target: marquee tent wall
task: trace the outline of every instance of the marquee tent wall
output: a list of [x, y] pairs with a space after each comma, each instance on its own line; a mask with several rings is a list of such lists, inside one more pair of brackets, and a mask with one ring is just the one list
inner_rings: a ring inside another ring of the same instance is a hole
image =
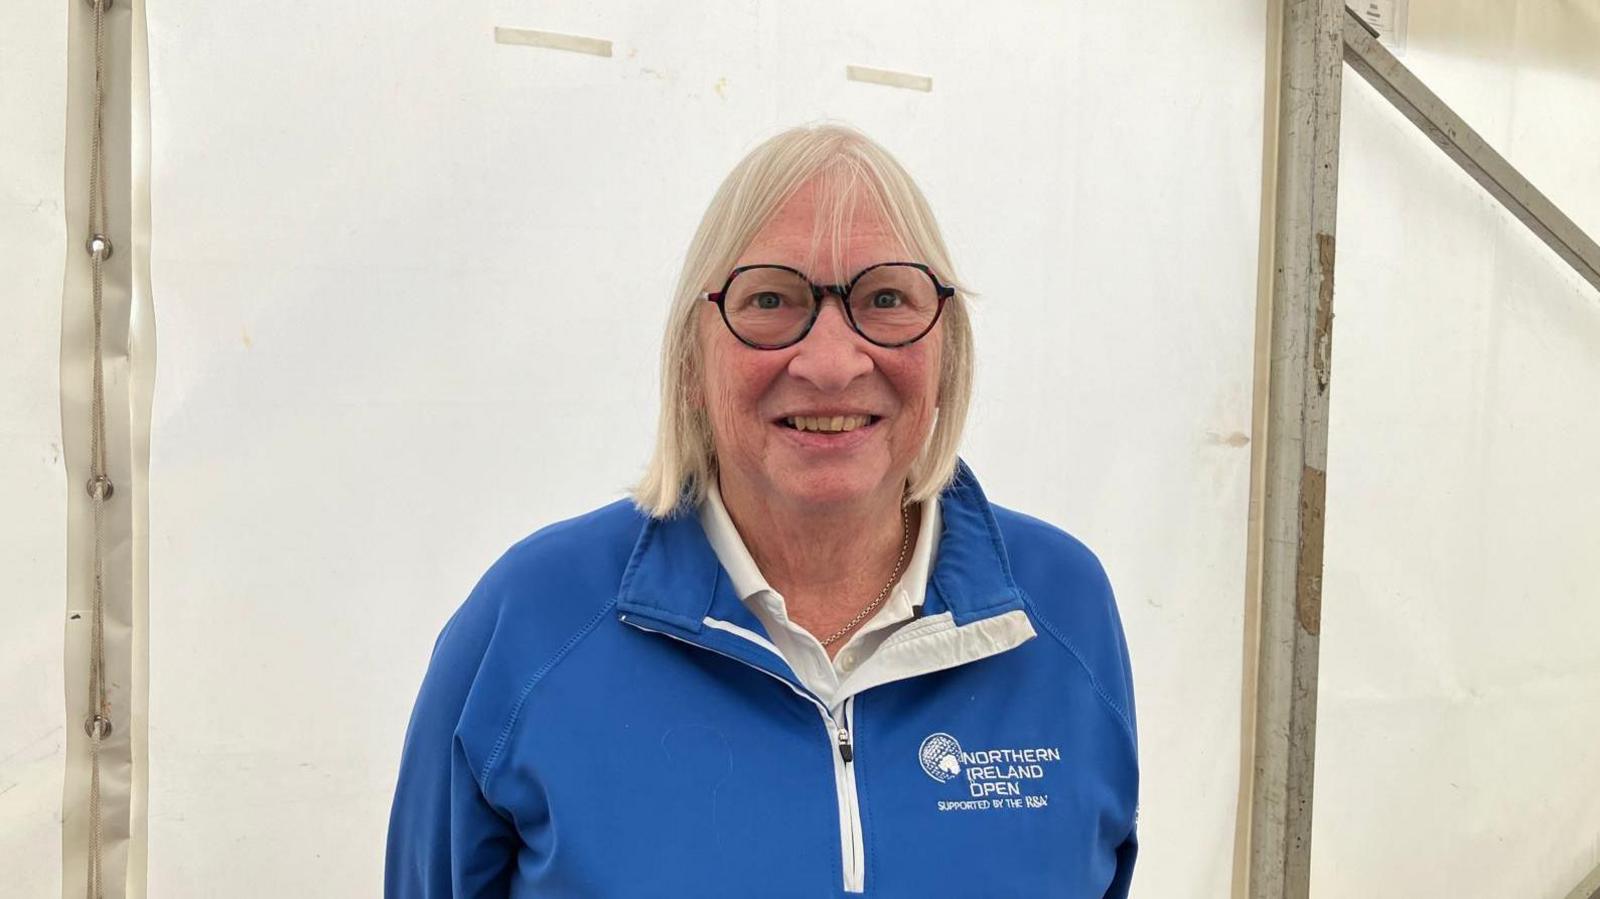
[[[138, 503], [115, 557], [139, 595], [126, 689], [137, 692], [128, 796], [136, 826], [113, 842], [118, 874], [106, 896], [363, 896], [379, 891], [385, 826], [406, 719], [437, 631], [490, 561], [531, 530], [617, 498], [642, 469], [653, 431], [659, 334], [675, 271], [712, 190], [742, 153], [784, 126], [830, 118], [861, 127], [902, 159], [928, 193], [974, 301], [980, 373], [963, 453], [994, 500], [1056, 522], [1095, 549], [1115, 586], [1135, 668], [1143, 784], [1136, 897], [1236, 895], [1252, 459], [1258, 448], [1263, 164], [1276, 18], [1270, 3], [703, 3], [263, 5], [115, 1], [116, 69], [148, 71], [128, 89], [123, 199], [135, 227], [121, 330], [120, 440]], [[1565, 898], [1600, 862], [1600, 468], [1600, 297], [1348, 69], [1344, 84], [1312, 895]], [[82, 123], [68, 115], [88, 15], [74, 3], [0, 9], [0, 270], [7, 296], [0, 362], [0, 869], [15, 896], [83, 895], [72, 777], [82, 726], [63, 701], [88, 676], [81, 635], [81, 477], [84, 294], [71, 275], [81, 255]], [[1600, 3], [1411, 1], [1401, 58], [1591, 236], [1600, 233]], [[610, 41], [608, 56], [496, 41], [496, 28], [535, 29]], [[847, 65], [925, 75], [929, 91], [851, 80]]]

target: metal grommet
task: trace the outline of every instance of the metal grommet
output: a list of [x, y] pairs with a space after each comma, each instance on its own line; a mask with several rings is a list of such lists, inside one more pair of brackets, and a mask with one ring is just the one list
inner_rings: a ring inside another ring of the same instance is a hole
[[94, 234], [89, 237], [85, 245], [87, 250], [91, 256], [97, 256], [103, 260], [110, 258], [113, 252], [112, 242], [103, 234]]
[[101, 475], [89, 479], [85, 486], [90, 497], [99, 500], [109, 500], [114, 492], [113, 484], [107, 476]]
[[105, 716], [95, 715], [85, 719], [84, 726], [86, 734], [92, 738], [99, 739], [104, 739], [112, 734], [113, 728], [111, 720]]

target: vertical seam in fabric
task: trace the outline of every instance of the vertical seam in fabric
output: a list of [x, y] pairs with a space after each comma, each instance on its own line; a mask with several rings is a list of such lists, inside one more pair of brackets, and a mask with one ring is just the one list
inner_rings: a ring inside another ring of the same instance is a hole
[[1046, 618], [1039, 612], [1037, 607], [1024, 592], [1024, 600], [1036, 620], [1064, 647], [1083, 670], [1096, 694], [1120, 722], [1137, 759], [1137, 740], [1129, 715], [1108, 694], [1072, 642], [1066, 637]]
[[519, 720], [527, 699], [533, 688], [561, 661], [610, 613], [617, 603], [614, 599], [609, 601], [578, 631], [566, 641], [553, 657], [536, 671], [522, 689], [509, 719], [503, 728], [481, 769], [479, 778], [482, 789], [487, 790], [492, 771], [509, 739], [510, 734]]

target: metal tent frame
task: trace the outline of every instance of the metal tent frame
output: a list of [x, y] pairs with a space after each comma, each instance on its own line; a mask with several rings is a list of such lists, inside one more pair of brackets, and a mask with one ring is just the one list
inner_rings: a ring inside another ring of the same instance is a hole
[[[1302, 899], [1309, 895], [1333, 308], [1341, 80], [1346, 62], [1591, 285], [1600, 288], [1600, 247], [1378, 42], [1376, 31], [1340, 0], [1280, 0], [1271, 7], [1269, 56], [1277, 56], [1276, 78], [1269, 86], [1263, 190], [1262, 296], [1260, 302], [1255, 427], [1262, 449], [1252, 461], [1252, 491], [1247, 584], [1245, 681], [1239, 818], [1236, 839], [1234, 894], [1252, 899]], [[1573, 890], [1568, 899], [1600, 898], [1599, 868]]]

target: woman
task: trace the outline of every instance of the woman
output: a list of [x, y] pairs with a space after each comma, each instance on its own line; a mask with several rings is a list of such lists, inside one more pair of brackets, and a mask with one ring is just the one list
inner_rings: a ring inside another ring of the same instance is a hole
[[1073, 537], [1041, 521], [990, 504], [956, 451], [969, 400], [973, 352], [968, 319], [936, 221], [911, 177], [880, 146], [846, 127], [790, 129], [752, 151], [720, 186], [690, 247], [664, 341], [661, 421], [655, 455], [634, 497], [534, 533], [494, 564], [441, 633], [408, 730], [390, 825], [386, 877], [388, 896], [1125, 896], [1135, 856], [1136, 752], [1130, 669], [1111, 589], [1096, 557]]

